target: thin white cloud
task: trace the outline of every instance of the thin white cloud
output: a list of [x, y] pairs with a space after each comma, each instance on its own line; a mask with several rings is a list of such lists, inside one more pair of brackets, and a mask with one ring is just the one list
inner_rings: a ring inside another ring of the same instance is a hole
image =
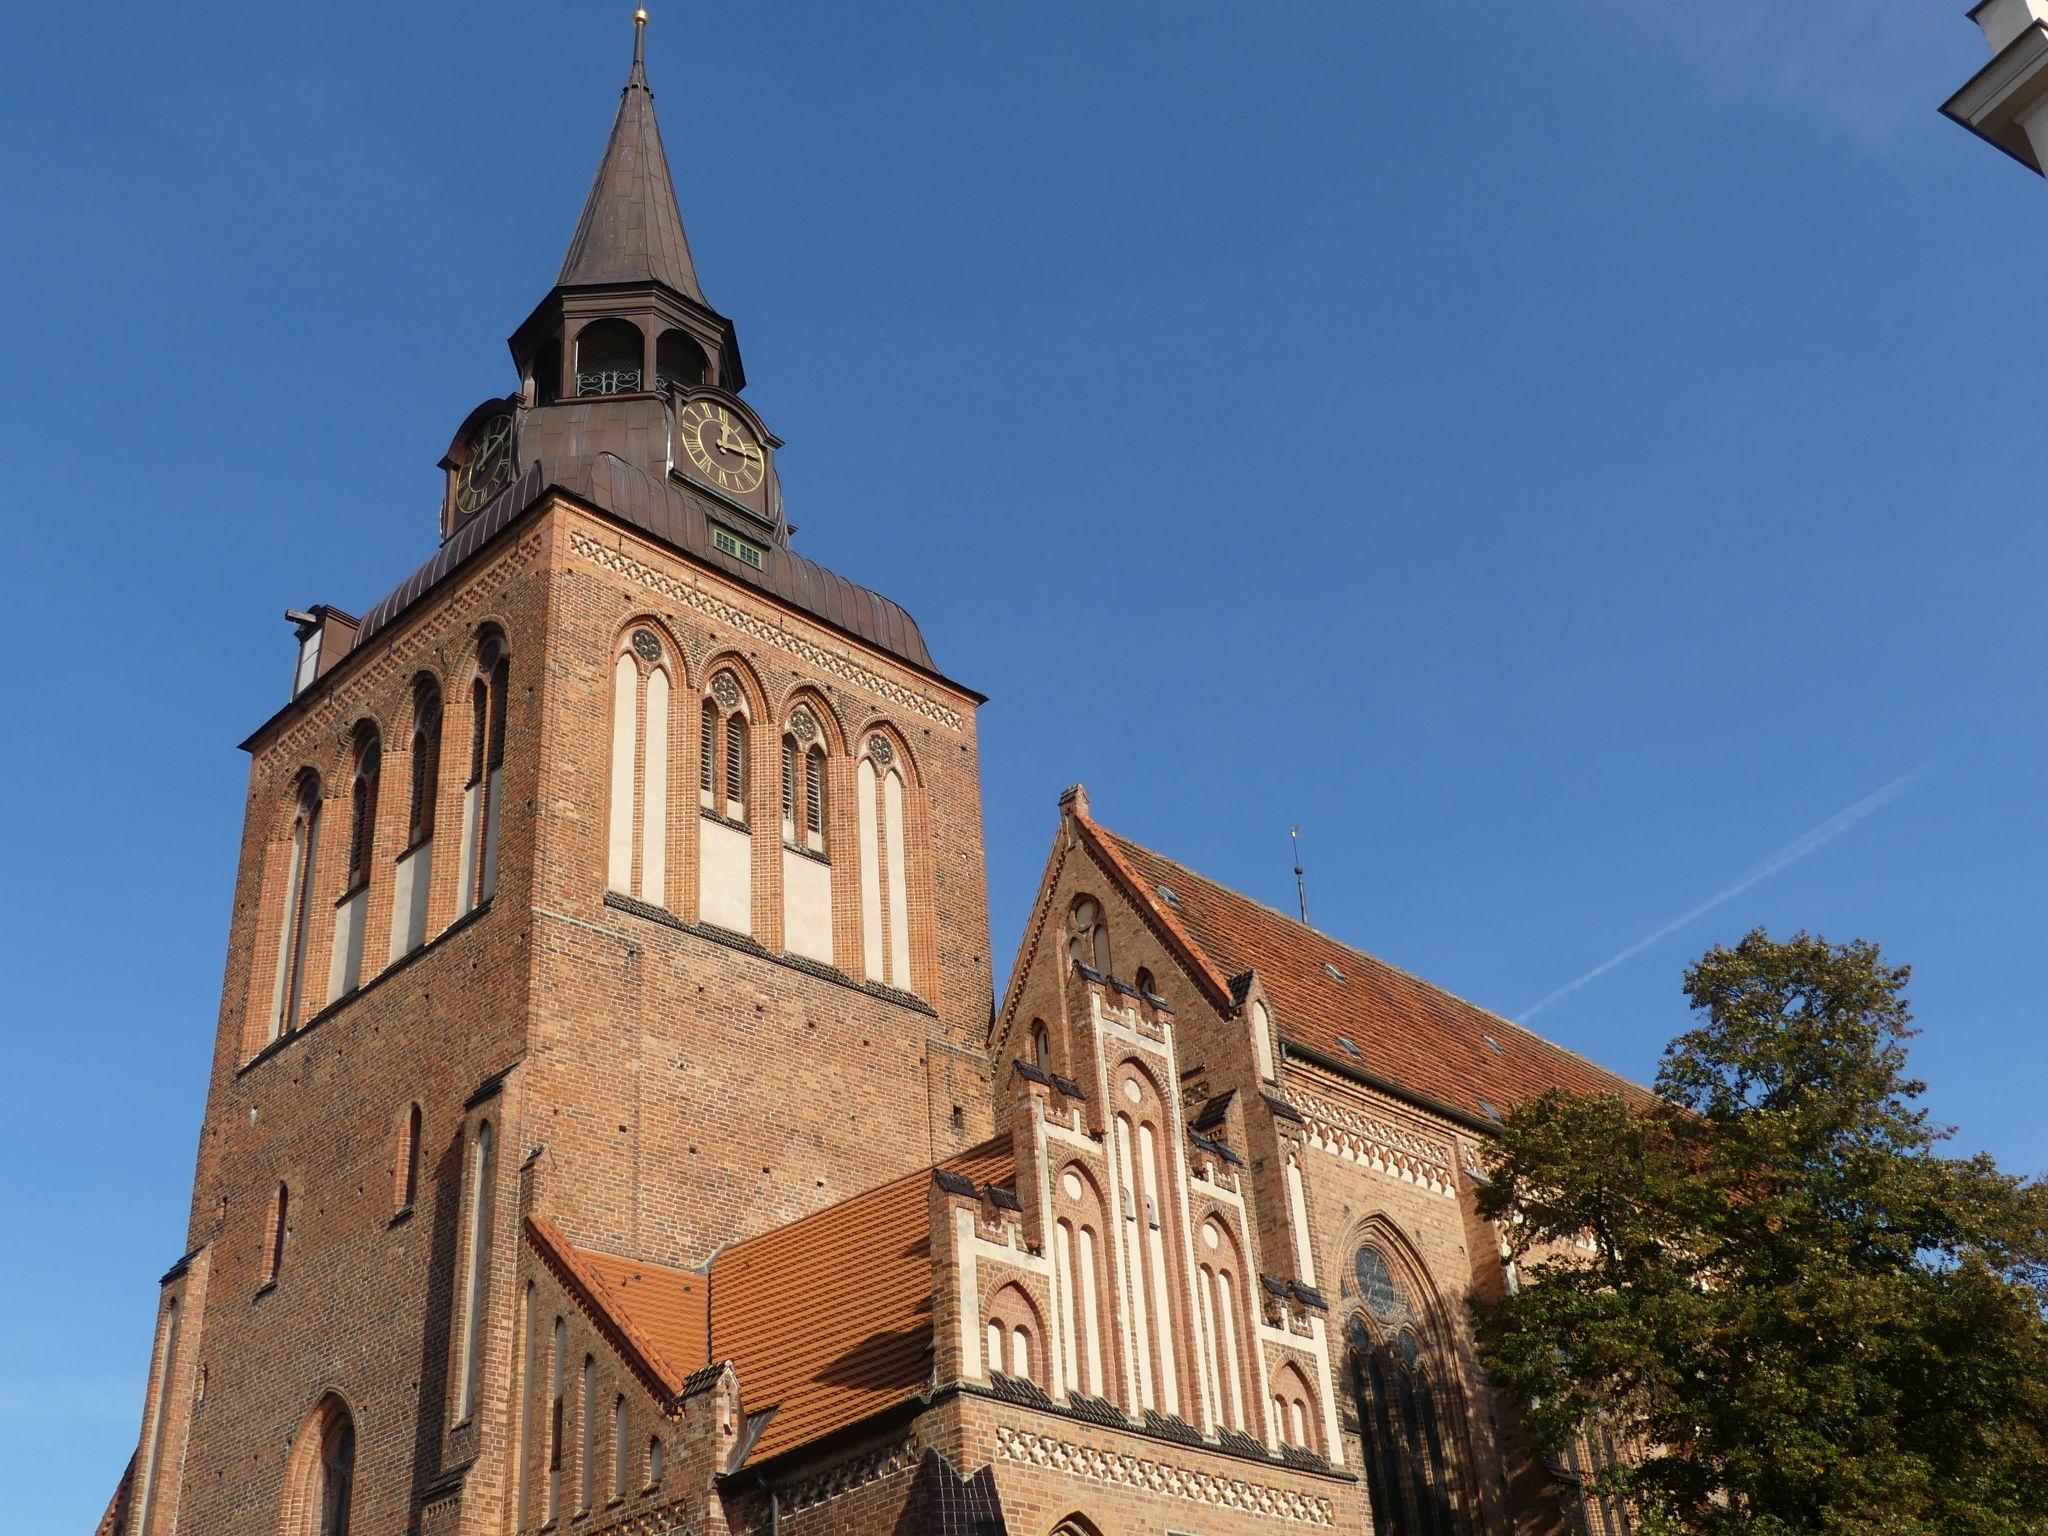
[[1743, 893], [1824, 847], [1904, 793], [1933, 767], [1925, 762], [1839, 812], [1787, 844], [1729, 886], [1660, 927], [1572, 981], [1544, 996], [1517, 1016], [1517, 1022], [1525, 1022]]

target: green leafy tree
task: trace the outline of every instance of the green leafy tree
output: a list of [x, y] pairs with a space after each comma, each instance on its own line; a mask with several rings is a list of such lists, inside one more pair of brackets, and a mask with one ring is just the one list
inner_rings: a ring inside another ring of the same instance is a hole
[[1504, 1299], [1473, 1304], [1481, 1353], [1496, 1381], [1521, 1400], [1529, 1429], [1558, 1456], [1589, 1423], [1602, 1422], [1633, 1452], [1598, 1480], [1640, 1510], [1639, 1530], [1678, 1533], [2000, 1536], [2048, 1531], [2048, 1187], [2001, 1173], [1988, 1156], [1941, 1156], [1948, 1135], [1916, 1104], [1925, 1086], [1906, 1077], [1908, 968], [1887, 966], [1872, 943], [1831, 944], [1803, 933], [1780, 943], [1757, 929], [1732, 948], [1715, 947], [1686, 973], [1685, 990], [1700, 1022], [1666, 1049], [1653, 1098], [1543, 1093], [1507, 1115], [1478, 1204], [1508, 1237], [1519, 1285]]

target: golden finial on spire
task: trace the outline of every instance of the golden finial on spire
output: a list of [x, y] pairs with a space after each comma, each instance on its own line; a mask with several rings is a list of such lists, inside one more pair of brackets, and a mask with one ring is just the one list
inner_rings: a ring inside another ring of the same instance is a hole
[[649, 16], [644, 6], [636, 9], [633, 16], [635, 31], [634, 58], [634, 67], [637, 72], [644, 68], [644, 30]]

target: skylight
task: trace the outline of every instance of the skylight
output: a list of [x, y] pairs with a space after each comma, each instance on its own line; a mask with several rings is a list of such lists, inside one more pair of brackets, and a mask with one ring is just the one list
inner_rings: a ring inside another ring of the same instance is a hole
[[1327, 961], [1323, 963], [1322, 968], [1331, 978], [1340, 983], [1345, 982], [1345, 974], [1335, 965]]
[[1360, 1048], [1349, 1038], [1345, 1036], [1338, 1036], [1338, 1042], [1341, 1048], [1349, 1055], [1360, 1062], [1364, 1059]]

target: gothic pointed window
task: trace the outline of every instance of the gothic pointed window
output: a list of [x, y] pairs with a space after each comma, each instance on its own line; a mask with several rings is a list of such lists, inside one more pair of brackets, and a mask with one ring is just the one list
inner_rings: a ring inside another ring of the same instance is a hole
[[351, 817], [346, 889], [353, 892], [368, 882], [375, 831], [378, 793], [381, 770], [381, 742], [375, 727], [367, 727], [358, 737], [351, 788]]
[[509, 698], [509, 659], [502, 637], [489, 631], [479, 646], [477, 670], [471, 685], [471, 731], [469, 777], [465, 791], [461, 882], [459, 911], [464, 914], [491, 899], [497, 885], [503, 792], [503, 777]]
[[272, 1038], [278, 1038], [297, 1028], [306, 991], [305, 969], [314, 898], [317, 890], [318, 845], [321, 814], [321, 791], [318, 777], [309, 771], [299, 779], [285, 875], [286, 887], [278, 946], [277, 972], [272, 1005]]
[[615, 655], [607, 886], [659, 906], [667, 906], [667, 867], [671, 679], [667, 647], [655, 630], [642, 624], [622, 636]]
[[318, 1536], [350, 1536], [355, 1465], [356, 1439], [352, 1418], [342, 1413], [331, 1422], [323, 1439], [321, 1459], [321, 1488]]
[[495, 1136], [490, 1120], [480, 1122], [471, 1150], [465, 1271], [459, 1351], [458, 1423], [466, 1423], [475, 1415], [482, 1369], [483, 1314], [487, 1303], [495, 1176]]
[[343, 895], [335, 911], [327, 995], [329, 1003], [354, 991], [361, 983], [368, 904], [368, 890], [375, 837], [381, 767], [381, 739], [375, 726], [365, 722], [356, 732], [350, 788], [350, 814]]
[[863, 965], [867, 978], [908, 992], [916, 987], [911, 974], [912, 939], [909, 896], [911, 840], [907, 824], [906, 765], [897, 744], [888, 736], [877, 732], [869, 735], [855, 770], [856, 823], [860, 858], [861, 925]]
[[811, 705], [799, 704], [789, 712], [781, 740], [781, 804], [784, 946], [788, 952], [831, 965], [836, 960], [833, 885], [825, 821], [826, 738]]
[[432, 878], [435, 801], [439, 791], [442, 724], [442, 698], [439, 686], [431, 677], [421, 677], [414, 686], [413, 725], [409, 755], [409, 797], [406, 844], [398, 858], [394, 876], [391, 940], [387, 959], [393, 962], [425, 943]]
[[1358, 1412], [1375, 1536], [1460, 1536], [1469, 1528], [1460, 1511], [1462, 1501], [1452, 1449], [1455, 1438], [1447, 1395], [1454, 1391], [1449, 1364], [1429, 1342], [1435, 1331], [1432, 1307], [1401, 1274], [1386, 1251], [1370, 1243], [1354, 1254], [1350, 1286], [1363, 1306], [1346, 1324], [1350, 1381]]
[[753, 856], [751, 836], [749, 738], [749, 692], [731, 669], [714, 671], [700, 711], [699, 764], [700, 801], [705, 814], [699, 830], [699, 917], [705, 922], [736, 933], [753, 933]]

